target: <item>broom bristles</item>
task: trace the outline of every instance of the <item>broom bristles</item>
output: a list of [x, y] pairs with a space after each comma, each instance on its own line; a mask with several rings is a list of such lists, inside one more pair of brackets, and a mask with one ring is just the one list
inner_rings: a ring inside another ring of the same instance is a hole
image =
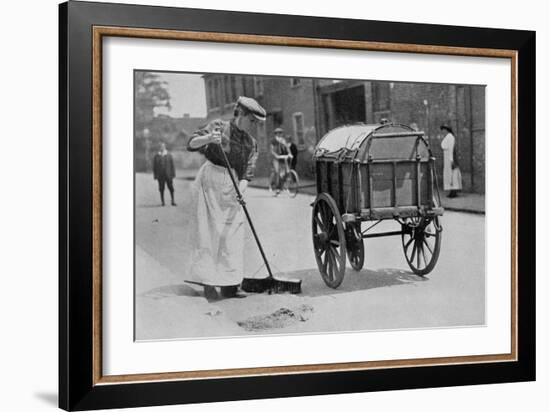
[[253, 293], [262, 293], [268, 291], [271, 293], [284, 293], [288, 292], [293, 294], [297, 294], [301, 293], [301, 285], [302, 281], [298, 279], [286, 279], [269, 276], [265, 278], [244, 278], [241, 284], [241, 289], [246, 292]]
[[293, 294], [297, 294], [301, 293], [301, 280], [290, 279], [273, 278], [273, 284], [271, 290], [275, 293], [283, 293], [288, 292]]

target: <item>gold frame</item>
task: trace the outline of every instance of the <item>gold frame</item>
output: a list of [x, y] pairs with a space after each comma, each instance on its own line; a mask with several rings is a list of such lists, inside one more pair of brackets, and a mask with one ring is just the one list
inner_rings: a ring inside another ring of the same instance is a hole
[[[116, 27], [93, 26], [93, 133], [92, 140], [93, 216], [93, 360], [93, 384], [97, 385], [175, 380], [207, 379], [267, 375], [329, 372], [390, 368], [518, 361], [517, 314], [518, 294], [517, 271], [518, 243], [517, 222], [518, 164], [517, 137], [517, 51], [511, 50], [455, 47], [359, 41], [239, 34]], [[102, 41], [105, 36], [123, 37], [267, 45], [345, 49], [393, 52], [505, 58], [511, 59], [511, 140], [512, 144], [511, 165], [512, 190], [511, 197], [511, 226], [512, 230], [511, 249], [511, 354], [502, 354], [391, 360], [325, 364], [227, 369], [120, 375], [102, 375], [102, 368], [102, 203]]]

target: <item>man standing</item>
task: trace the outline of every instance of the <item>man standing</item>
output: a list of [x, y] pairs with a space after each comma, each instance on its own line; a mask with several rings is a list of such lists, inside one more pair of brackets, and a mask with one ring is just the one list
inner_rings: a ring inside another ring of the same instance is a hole
[[270, 182], [275, 184], [277, 194], [281, 191], [284, 177], [289, 172], [289, 165], [288, 160], [291, 156], [289, 147], [284, 137], [284, 132], [282, 128], [276, 128], [274, 131], [274, 137], [272, 140], [270, 145], [272, 158], [272, 165], [276, 182]]
[[168, 186], [171, 198], [171, 205], [176, 206], [174, 195], [173, 179], [175, 176], [175, 169], [172, 155], [167, 151], [165, 143], [161, 141], [159, 151], [155, 154], [153, 164], [154, 179], [157, 180], [162, 206], [165, 206], [164, 193], [165, 186]]

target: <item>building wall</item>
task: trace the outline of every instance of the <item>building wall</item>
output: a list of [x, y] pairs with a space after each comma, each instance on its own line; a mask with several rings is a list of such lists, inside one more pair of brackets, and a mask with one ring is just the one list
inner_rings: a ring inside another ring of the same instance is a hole
[[[318, 140], [315, 117], [314, 98], [314, 84], [312, 79], [295, 79], [293, 84], [291, 78], [281, 77], [265, 77], [264, 82], [264, 92], [261, 101], [268, 114], [265, 126], [265, 132], [263, 141], [259, 142], [260, 152], [260, 158], [258, 164], [258, 175], [268, 175], [270, 168], [270, 143], [273, 138], [275, 128], [280, 127], [284, 130], [285, 136], [293, 141], [298, 147], [299, 151], [297, 169], [299, 176], [313, 176], [312, 162], [311, 161], [313, 150]], [[296, 122], [301, 117], [304, 127], [296, 127]]]
[[[297, 169], [299, 174], [306, 177], [313, 177], [312, 157], [313, 149], [319, 138], [316, 127], [314, 80], [301, 78], [292, 82], [291, 78], [285, 77], [251, 76], [229, 76], [214, 74], [209, 74], [204, 76], [206, 90], [208, 114], [208, 120], [219, 118], [229, 120], [233, 115], [234, 103], [239, 96], [243, 95], [254, 98], [266, 109], [267, 118], [265, 123], [259, 125], [256, 135], [259, 152], [256, 172], [256, 176], [268, 176], [271, 169], [270, 143], [274, 135], [273, 130], [278, 127], [284, 128], [285, 136], [292, 139], [299, 148], [298, 163]], [[303, 127], [295, 127], [297, 114], [303, 120]], [[231, 86], [234, 85], [234, 91]]]
[[473, 188], [473, 192], [485, 193], [485, 107], [485, 87], [471, 87], [472, 107], [472, 120], [471, 129], [473, 144], [473, 154], [472, 158], [474, 175]]
[[[463, 191], [485, 193], [485, 90], [483, 86], [430, 84], [391, 82], [353, 81], [339, 81], [320, 79], [256, 76], [231, 76], [214, 74], [204, 76], [207, 95], [208, 121], [217, 118], [230, 119], [233, 114], [234, 103], [240, 94], [253, 97], [266, 109], [267, 117], [265, 124], [260, 125], [256, 134], [259, 151], [256, 176], [268, 176], [271, 168], [270, 142], [273, 137], [273, 130], [278, 127], [283, 128], [286, 136], [292, 138], [299, 148], [298, 172], [301, 177], [314, 178], [314, 170], [312, 156], [315, 145], [325, 132], [345, 122], [334, 103], [341, 101], [347, 87], [356, 91], [359, 85], [364, 88], [364, 101], [360, 107], [365, 110], [364, 117], [354, 113], [354, 119], [368, 123], [376, 123], [385, 118], [397, 123], [409, 125], [416, 124], [419, 130], [424, 130], [435, 157], [438, 177], [442, 181], [442, 151], [440, 145], [444, 136], [439, 127], [443, 124], [449, 124], [453, 129], [457, 138], [460, 168], [463, 176]], [[303, 121], [303, 133], [299, 135], [296, 129], [295, 114], [300, 114]], [[354, 92], [353, 103], [358, 103]]]
[[374, 85], [371, 81], [371, 95], [374, 102], [372, 112], [367, 114], [368, 121], [378, 122], [381, 117], [386, 117], [394, 122], [410, 125], [415, 122], [419, 130], [424, 130], [436, 160], [437, 171], [440, 181], [442, 177], [442, 160], [443, 156], [440, 144], [444, 135], [440, 128], [441, 124], [448, 124], [453, 128], [457, 141], [459, 162], [463, 180], [463, 189], [468, 192], [485, 193], [485, 86], [426, 84], [400, 83], [389, 83], [389, 109], [383, 112], [375, 111], [376, 99], [372, 92]]

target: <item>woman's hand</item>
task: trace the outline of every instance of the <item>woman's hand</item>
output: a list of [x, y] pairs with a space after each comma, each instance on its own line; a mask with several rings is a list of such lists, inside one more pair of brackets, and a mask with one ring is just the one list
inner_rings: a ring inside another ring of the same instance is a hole
[[240, 180], [239, 183], [239, 190], [241, 193], [241, 195], [244, 194], [248, 186], [248, 180]]
[[222, 140], [222, 136], [221, 129], [217, 128], [215, 129], [214, 129], [210, 135], [210, 143], [221, 144]]

